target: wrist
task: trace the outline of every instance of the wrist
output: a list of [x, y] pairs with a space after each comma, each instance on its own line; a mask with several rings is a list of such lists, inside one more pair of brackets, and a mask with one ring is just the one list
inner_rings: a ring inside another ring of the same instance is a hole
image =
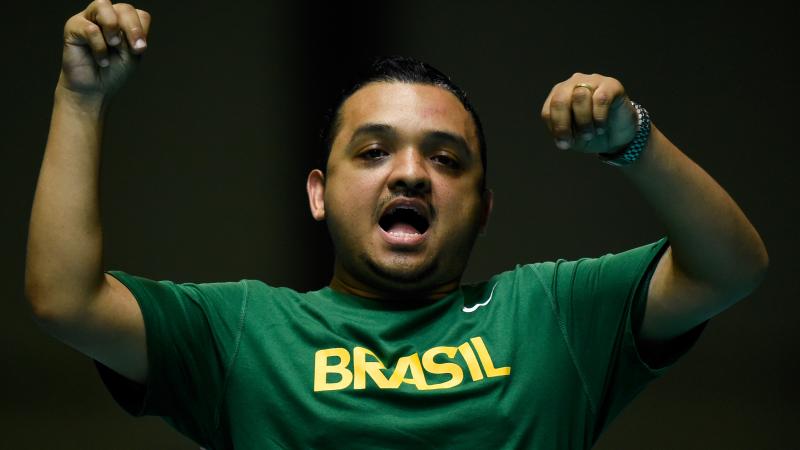
[[109, 100], [108, 95], [97, 93], [80, 93], [66, 87], [59, 82], [55, 88], [54, 97], [54, 106], [60, 108], [66, 108], [75, 114], [85, 117], [99, 119], [104, 116], [108, 108]]
[[649, 140], [651, 127], [651, 122], [649, 114], [642, 106], [637, 103], [630, 101], [636, 112], [637, 120], [636, 131], [630, 142], [620, 149], [611, 153], [601, 153], [597, 156], [605, 163], [619, 167], [629, 165], [637, 161], [641, 156], [647, 146]]

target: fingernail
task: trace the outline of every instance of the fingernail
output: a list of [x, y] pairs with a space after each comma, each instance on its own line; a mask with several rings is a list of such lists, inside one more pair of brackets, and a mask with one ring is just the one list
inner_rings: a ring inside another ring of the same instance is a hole
[[146, 44], [144, 40], [140, 38], [141, 39], [137, 39], [134, 44], [134, 48], [138, 50], [142, 49], [146, 47]]
[[116, 36], [111, 37], [108, 42], [111, 46], [116, 46], [120, 44], [121, 43], [121, 39], [118, 35], [114, 35]]
[[99, 61], [99, 65], [102, 67], [108, 67], [110, 64], [109, 60], [106, 58], [101, 58]]
[[555, 141], [557, 147], [562, 150], [565, 150], [570, 148], [570, 144], [569, 140], [560, 138]]

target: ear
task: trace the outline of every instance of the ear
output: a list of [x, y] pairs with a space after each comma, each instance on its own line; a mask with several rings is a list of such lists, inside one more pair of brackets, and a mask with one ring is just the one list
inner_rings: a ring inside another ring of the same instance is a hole
[[325, 220], [324, 189], [325, 191], [325, 176], [320, 169], [314, 169], [309, 173], [306, 186], [311, 214], [315, 220], [320, 221]]
[[482, 195], [482, 207], [480, 225], [480, 234], [485, 234], [488, 223], [489, 217], [493, 207], [493, 192], [489, 189], [485, 189]]

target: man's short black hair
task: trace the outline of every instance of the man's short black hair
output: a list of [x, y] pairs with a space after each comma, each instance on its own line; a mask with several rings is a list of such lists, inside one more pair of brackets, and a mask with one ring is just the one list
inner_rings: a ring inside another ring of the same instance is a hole
[[320, 135], [321, 141], [321, 148], [320, 169], [325, 170], [335, 137], [341, 129], [341, 108], [345, 101], [357, 91], [368, 84], [375, 82], [391, 82], [416, 83], [436, 86], [447, 90], [455, 95], [470, 114], [474, 122], [478, 138], [480, 155], [484, 173], [482, 179], [481, 188], [485, 188], [485, 184], [487, 169], [486, 143], [481, 122], [476, 111], [469, 101], [465, 92], [459, 87], [446, 75], [429, 64], [409, 57], [401, 56], [378, 57], [365, 71], [357, 75], [347, 88], [343, 90], [338, 99], [325, 115]]

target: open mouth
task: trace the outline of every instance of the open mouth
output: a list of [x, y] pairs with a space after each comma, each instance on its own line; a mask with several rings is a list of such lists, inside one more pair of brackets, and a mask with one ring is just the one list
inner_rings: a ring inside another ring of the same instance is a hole
[[422, 235], [429, 229], [429, 220], [426, 213], [414, 205], [401, 204], [388, 208], [381, 217], [379, 221], [379, 226], [385, 231], [390, 234], [397, 235]]

